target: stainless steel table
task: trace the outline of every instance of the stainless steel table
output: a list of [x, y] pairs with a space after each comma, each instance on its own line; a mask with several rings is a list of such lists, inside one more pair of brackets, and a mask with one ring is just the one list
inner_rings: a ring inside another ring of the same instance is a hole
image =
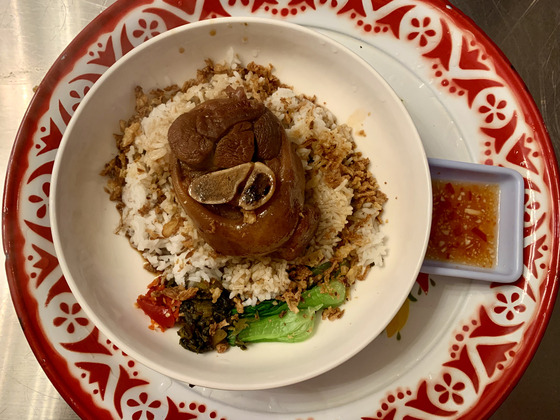
[[[33, 92], [33, 87], [38, 85], [51, 65], [69, 42], [97, 15], [115, 0], [53, 0], [46, 2], [30, 0], [3, 0], [0, 10], [0, 174], [4, 176], [13, 142], [18, 128]], [[552, 139], [557, 156], [560, 155], [560, 4], [557, 0], [450, 0], [453, 4], [474, 20], [502, 50], [522, 77], [542, 113]], [[39, 366], [21, 330], [10, 296], [4, 270], [0, 284], [0, 419], [74, 419], [78, 417], [56, 391]], [[557, 304], [549, 327], [532, 363], [518, 385], [491, 419], [537, 419], [560, 418], [560, 312]]]

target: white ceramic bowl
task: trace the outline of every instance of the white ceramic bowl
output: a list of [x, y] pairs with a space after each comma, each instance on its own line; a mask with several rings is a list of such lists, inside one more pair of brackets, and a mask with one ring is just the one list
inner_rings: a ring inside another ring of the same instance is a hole
[[[57, 153], [51, 188], [50, 214], [56, 253], [71, 290], [86, 313], [105, 335], [136, 360], [172, 378], [202, 386], [225, 389], [260, 389], [282, 386], [316, 376], [344, 362], [372, 341], [385, 327], [407, 297], [421, 266], [428, 239], [431, 214], [431, 188], [428, 165], [420, 139], [400, 100], [381, 77], [358, 57], [330, 39], [309, 29], [279, 21], [251, 18], [228, 18], [194, 23], [171, 30], [136, 48], [115, 64], [96, 82], [71, 119]], [[177, 334], [172, 330], [162, 333], [148, 329], [148, 319], [134, 304], [138, 295], [144, 293], [153, 276], [142, 269], [143, 261], [124, 238], [113, 234], [120, 216], [104, 191], [105, 180], [98, 173], [116, 152], [112, 133], [119, 132], [119, 119], [127, 119], [134, 111], [133, 89], [138, 84], [148, 89], [182, 82], [194, 76], [207, 57], [222, 62], [232, 46], [243, 62], [273, 63], [279, 78], [299, 92], [314, 95], [332, 111], [341, 123], [347, 122], [366, 132], [368, 137], [358, 139], [359, 148], [372, 160], [371, 169], [389, 198], [383, 218], [389, 220], [383, 227], [390, 251], [384, 267], [375, 267], [367, 279], [357, 284], [343, 318], [334, 322], [319, 322], [316, 332], [309, 340], [296, 344], [264, 343], [253, 345], [246, 352], [234, 347], [225, 353], [194, 354], [179, 347]]]
[[470, 265], [427, 259], [423, 263], [421, 271], [426, 273], [454, 277], [459, 277], [492, 282], [507, 283], [513, 282], [519, 279], [522, 273], [523, 265], [523, 244], [524, 182], [523, 177], [516, 171], [509, 168], [440, 159], [429, 159], [430, 170], [432, 179], [448, 180], [452, 182], [469, 182], [483, 184], [493, 184], [498, 186], [499, 193], [497, 237], [497, 253], [496, 264], [490, 268], [483, 268]]

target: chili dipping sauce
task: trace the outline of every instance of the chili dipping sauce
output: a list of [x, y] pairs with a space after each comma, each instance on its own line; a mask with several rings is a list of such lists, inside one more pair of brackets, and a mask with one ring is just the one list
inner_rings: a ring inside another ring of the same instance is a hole
[[426, 259], [443, 261], [486, 268], [491, 268], [496, 264], [497, 244], [497, 227], [499, 215], [499, 186], [494, 184], [477, 183], [432, 179], [433, 201], [433, 214], [430, 237], [426, 255]]

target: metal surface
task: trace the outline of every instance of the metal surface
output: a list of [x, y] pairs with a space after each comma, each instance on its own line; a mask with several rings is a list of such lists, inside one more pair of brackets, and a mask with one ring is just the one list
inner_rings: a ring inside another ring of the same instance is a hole
[[[17, 131], [33, 92], [57, 57], [73, 38], [96, 16], [115, 0], [52, 0], [44, 3], [31, 0], [2, 0], [0, 7], [0, 174], [4, 178], [10, 153]], [[560, 4], [558, 0], [451, 0], [452, 4], [469, 16], [501, 49], [522, 77], [542, 113], [552, 139], [557, 156], [560, 156]], [[5, 274], [2, 269], [0, 288], [0, 419], [78, 419], [76, 415], [51, 384], [39, 366], [21, 330], [10, 296]], [[560, 310], [557, 304], [550, 324], [535, 357], [518, 385], [493, 416], [493, 420], [510, 419], [560, 418]]]

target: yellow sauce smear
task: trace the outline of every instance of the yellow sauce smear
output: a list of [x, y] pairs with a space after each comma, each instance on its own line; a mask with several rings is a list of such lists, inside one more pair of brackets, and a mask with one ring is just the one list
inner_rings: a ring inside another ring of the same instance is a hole
[[499, 186], [495, 184], [471, 183], [433, 179], [432, 183], [433, 193], [433, 217], [426, 259], [445, 261], [491, 269], [496, 263], [497, 243], [497, 230], [499, 202]]

